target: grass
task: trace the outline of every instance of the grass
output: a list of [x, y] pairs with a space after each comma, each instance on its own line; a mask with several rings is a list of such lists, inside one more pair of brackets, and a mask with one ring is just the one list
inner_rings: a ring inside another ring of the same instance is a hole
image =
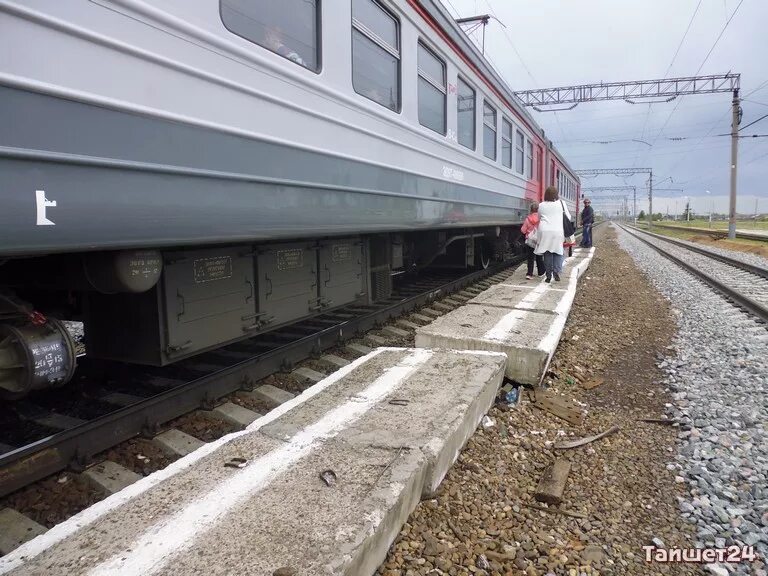
[[[759, 255], [768, 259], [768, 243], [763, 241], [755, 240], [740, 239], [730, 240], [726, 238], [714, 238], [705, 234], [685, 230], [685, 226], [680, 226], [680, 230], [655, 227], [652, 231], [658, 234], [692, 242], [708, 246], [712, 246]], [[640, 228], [646, 228], [641, 225]]]
[[[673, 221], [665, 220], [658, 223], [666, 225], [677, 225], [682, 227], [709, 228], [710, 224], [708, 219], [694, 219], [690, 221]], [[741, 220], [736, 223], [737, 230], [759, 230], [768, 231], [768, 221]], [[717, 220], [711, 223], [712, 229], [728, 229], [728, 220], [723, 221]]]

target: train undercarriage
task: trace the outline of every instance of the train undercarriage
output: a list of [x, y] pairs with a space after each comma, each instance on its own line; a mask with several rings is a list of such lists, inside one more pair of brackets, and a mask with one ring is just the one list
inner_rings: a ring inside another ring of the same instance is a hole
[[472, 268], [484, 266], [522, 248], [515, 241], [519, 226], [349, 236], [278, 243], [166, 249], [143, 249], [44, 256], [0, 261], [0, 397], [18, 400], [31, 392], [66, 385], [76, 372], [77, 344], [62, 320], [83, 322], [85, 338], [84, 345], [89, 357], [144, 365], [161, 366], [343, 306], [376, 302], [390, 298], [394, 275], [415, 274], [428, 267]]

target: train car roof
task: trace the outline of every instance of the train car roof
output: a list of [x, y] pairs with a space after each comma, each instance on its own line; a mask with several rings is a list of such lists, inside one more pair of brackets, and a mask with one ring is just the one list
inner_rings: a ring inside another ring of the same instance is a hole
[[485, 78], [502, 97], [514, 112], [538, 132], [539, 136], [545, 141], [561, 163], [579, 180], [573, 169], [556, 149], [551, 140], [547, 138], [545, 132], [536, 122], [528, 111], [521, 105], [511, 89], [455, 21], [440, 0], [407, 0], [412, 4], [420, 5], [471, 63], [476, 67]]

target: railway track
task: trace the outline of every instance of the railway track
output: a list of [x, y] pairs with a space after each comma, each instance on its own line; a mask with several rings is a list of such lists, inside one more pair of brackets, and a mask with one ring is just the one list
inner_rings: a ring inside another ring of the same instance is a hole
[[[151, 438], [169, 421], [200, 409], [211, 410], [228, 395], [241, 390], [252, 390], [259, 381], [275, 373], [290, 371], [297, 363], [320, 356], [326, 350], [340, 347], [393, 319], [432, 303], [443, 313], [510, 273], [509, 268], [521, 260], [517, 258], [468, 274], [430, 273], [397, 286], [391, 298], [375, 305], [347, 307], [160, 369], [91, 361], [86, 357], [82, 359], [77, 378], [67, 388], [33, 396], [26, 401], [0, 408], [0, 427], [0, 498], [64, 469], [82, 470], [92, 464], [96, 455], [140, 435]], [[464, 296], [442, 304], [437, 301], [463, 290]], [[408, 333], [391, 325], [388, 334], [403, 337]], [[385, 344], [383, 336], [369, 335], [374, 345]]]
[[[655, 223], [652, 225], [655, 227], [667, 229], [706, 235], [716, 238], [728, 238], [728, 230], [705, 228], [693, 227]], [[741, 230], [736, 232], [736, 238], [759, 241], [764, 242], [768, 242], [768, 233], [752, 232]]]
[[653, 248], [662, 255], [696, 276], [727, 298], [764, 322], [768, 323], [768, 269], [764, 268], [673, 239], [622, 225], [618, 225], [625, 231]]

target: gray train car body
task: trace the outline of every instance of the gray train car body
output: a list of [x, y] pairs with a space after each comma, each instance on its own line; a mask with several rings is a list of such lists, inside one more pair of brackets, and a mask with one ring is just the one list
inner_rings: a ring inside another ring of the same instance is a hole
[[[84, 320], [89, 355], [152, 364], [163, 364], [339, 305], [385, 297], [393, 274], [444, 260], [465, 265], [487, 262], [487, 249], [525, 217], [531, 200], [540, 198], [545, 186], [568, 176], [577, 190], [578, 179], [480, 54], [436, 0], [339, 0], [283, 2], [228, 0], [0, 0], [0, 296], [0, 314], [50, 308]], [[294, 24], [307, 32], [295, 51], [280, 43], [268, 47], [276, 33], [295, 40]], [[57, 381], [46, 375], [34, 387]]]

